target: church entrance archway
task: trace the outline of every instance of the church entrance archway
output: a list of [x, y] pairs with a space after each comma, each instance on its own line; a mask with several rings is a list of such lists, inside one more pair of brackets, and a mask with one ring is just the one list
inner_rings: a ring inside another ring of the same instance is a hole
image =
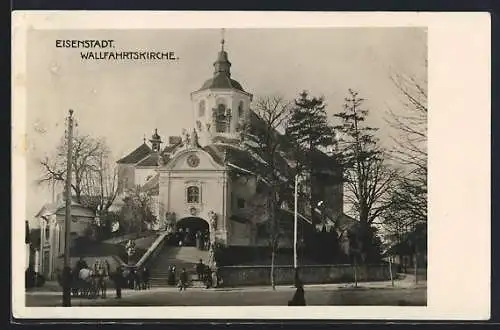
[[209, 226], [208, 222], [201, 218], [197, 217], [185, 217], [187, 218], [180, 219], [177, 223], [177, 232], [179, 236], [179, 245], [188, 246], [196, 246], [200, 248], [203, 248], [205, 242], [208, 242], [210, 235], [209, 230]]

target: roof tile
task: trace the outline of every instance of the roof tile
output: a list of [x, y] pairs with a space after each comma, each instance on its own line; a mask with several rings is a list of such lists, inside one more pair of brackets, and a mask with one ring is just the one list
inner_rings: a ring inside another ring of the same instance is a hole
[[150, 147], [145, 143], [143, 143], [137, 148], [129, 154], [126, 156], [117, 161], [118, 164], [135, 164], [143, 159], [148, 155], [152, 153], [152, 151]]

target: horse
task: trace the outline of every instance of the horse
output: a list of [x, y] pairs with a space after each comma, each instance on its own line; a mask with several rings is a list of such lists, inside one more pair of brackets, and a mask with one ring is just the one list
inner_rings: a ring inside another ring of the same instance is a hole
[[80, 270], [79, 277], [80, 289], [82, 293], [82, 296], [90, 298], [95, 298], [97, 297], [100, 285], [99, 280], [99, 276], [97, 276], [97, 272], [95, 270], [88, 268], [84, 268]]
[[107, 281], [109, 277], [110, 272], [109, 271], [109, 265], [103, 265], [101, 262], [98, 266], [97, 270], [94, 275], [97, 294], [101, 293], [101, 298], [106, 298], [107, 285]]

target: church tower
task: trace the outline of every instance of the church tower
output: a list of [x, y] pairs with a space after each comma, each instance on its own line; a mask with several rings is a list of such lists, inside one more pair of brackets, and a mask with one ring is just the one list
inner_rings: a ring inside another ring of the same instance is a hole
[[245, 91], [239, 82], [231, 78], [231, 63], [224, 48], [225, 45], [224, 34], [221, 40], [221, 49], [213, 65], [214, 69], [213, 77], [207, 80], [200, 89], [190, 94], [191, 98], [195, 121], [194, 125], [199, 139], [199, 143], [202, 147], [213, 142], [218, 137], [234, 140], [239, 140], [241, 131], [244, 125], [249, 119], [250, 101], [251, 103], [253, 95]]

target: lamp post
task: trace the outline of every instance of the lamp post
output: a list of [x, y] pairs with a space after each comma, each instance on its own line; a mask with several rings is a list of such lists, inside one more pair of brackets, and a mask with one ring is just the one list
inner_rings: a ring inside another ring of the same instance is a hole
[[68, 123], [67, 146], [67, 162], [65, 196], [66, 197], [65, 204], [65, 235], [63, 280], [63, 299], [62, 303], [63, 307], [71, 307], [70, 269], [70, 235], [71, 213], [71, 185], [72, 157], [73, 123], [73, 110], [69, 109]]

